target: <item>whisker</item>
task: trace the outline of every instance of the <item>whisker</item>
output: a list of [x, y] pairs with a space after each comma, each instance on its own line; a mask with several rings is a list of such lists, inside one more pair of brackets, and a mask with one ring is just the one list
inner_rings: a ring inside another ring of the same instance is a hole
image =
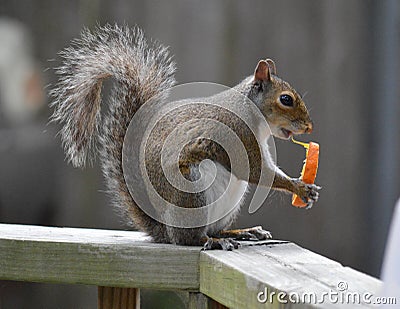
[[301, 99], [305, 99], [304, 98], [308, 93], [308, 91], [305, 91], [301, 96], [300, 94], [301, 98]]

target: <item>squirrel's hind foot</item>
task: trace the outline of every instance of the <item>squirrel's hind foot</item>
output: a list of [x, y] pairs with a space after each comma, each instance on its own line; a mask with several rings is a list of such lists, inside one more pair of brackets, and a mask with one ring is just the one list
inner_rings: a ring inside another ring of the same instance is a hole
[[237, 241], [231, 238], [223, 238], [209, 237], [203, 246], [202, 250], [224, 250], [231, 251], [234, 249], [238, 249], [240, 245]]
[[203, 250], [216, 250], [220, 249], [230, 251], [234, 249], [238, 249], [240, 245], [239, 240], [249, 240], [253, 241], [264, 240], [272, 239], [272, 234], [268, 231], [264, 230], [261, 226], [257, 226], [243, 229], [223, 230], [219, 231], [214, 237], [207, 237], [203, 246]]
[[272, 239], [272, 235], [269, 231], [265, 230], [260, 226], [256, 226], [254, 227], [242, 229], [226, 230], [222, 230], [218, 233], [218, 237], [225, 238], [227, 237], [232, 238], [236, 240], [263, 240]]

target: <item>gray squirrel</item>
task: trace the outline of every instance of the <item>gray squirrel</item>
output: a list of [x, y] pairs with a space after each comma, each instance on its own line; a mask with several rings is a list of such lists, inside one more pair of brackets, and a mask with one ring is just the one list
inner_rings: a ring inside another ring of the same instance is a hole
[[[175, 66], [166, 47], [154, 42], [147, 42], [142, 31], [136, 27], [132, 29], [126, 26], [107, 25], [97, 28], [92, 32], [87, 29], [83, 30], [81, 38], [73, 41], [70, 47], [65, 48], [60, 54], [63, 59], [62, 65], [56, 69], [59, 80], [51, 91], [53, 112], [51, 120], [62, 124], [61, 137], [67, 159], [76, 167], [84, 167], [87, 162], [99, 156], [108, 191], [112, 197], [113, 202], [125, 215], [134, 227], [150, 235], [155, 242], [189, 245], [204, 245], [204, 249], [222, 249], [231, 250], [238, 247], [237, 239], [271, 239], [271, 234], [260, 227], [237, 230], [227, 230], [234, 221], [243, 202], [243, 196], [237, 197], [231, 192], [231, 202], [235, 208], [223, 218], [205, 226], [186, 228], [166, 225], [146, 214], [135, 202], [130, 193], [124, 177], [122, 162], [122, 152], [125, 135], [132, 118], [142, 105], [150, 99], [167, 91], [175, 84], [174, 74]], [[299, 179], [289, 177], [272, 162], [268, 148], [261, 145], [240, 119], [218, 107], [211, 108], [199, 107], [177, 109], [168, 121], [161, 122], [160, 127], [146, 145], [146, 163], [150, 179], [156, 189], [164, 198], [178, 206], [191, 208], [202, 207], [210, 195], [219, 195], [218, 186], [212, 190], [194, 193], [183, 192], [174, 188], [169, 184], [160, 167], [160, 151], [168, 132], [182, 123], [199, 115], [221, 122], [233, 128], [245, 147], [249, 160], [249, 173], [246, 179], [240, 170], [232, 168], [226, 151], [216, 142], [203, 138], [200, 132], [194, 141], [185, 146], [179, 158], [179, 169], [185, 180], [194, 181], [198, 178], [200, 164], [206, 159], [211, 160], [224, 179], [231, 176], [238, 186], [246, 189], [249, 184], [259, 184], [261, 162], [267, 162], [267, 171], [273, 174], [272, 189], [298, 194], [311, 207], [318, 199], [319, 186], [306, 184]], [[310, 133], [312, 129], [312, 122], [302, 98], [289, 84], [278, 77], [274, 62], [269, 59], [259, 61], [254, 73], [232, 89], [216, 95], [208, 100], [221, 101], [228, 106], [233, 102], [240, 104], [241, 96], [245, 96], [255, 104], [269, 125], [273, 136], [283, 139], [288, 139], [295, 134]], [[108, 78], [113, 78], [114, 84], [105, 113], [100, 113], [102, 82]], [[247, 107], [243, 105], [243, 113], [251, 114]]]

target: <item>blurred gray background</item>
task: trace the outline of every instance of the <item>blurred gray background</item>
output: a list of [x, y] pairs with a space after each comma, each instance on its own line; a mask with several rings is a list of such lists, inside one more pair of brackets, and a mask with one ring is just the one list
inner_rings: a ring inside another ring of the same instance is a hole
[[[53, 70], [45, 70], [57, 65], [57, 52], [68, 45], [71, 39], [77, 37], [84, 26], [90, 27], [108, 22], [142, 26], [148, 36], [169, 45], [178, 67], [177, 82], [208, 81], [233, 86], [253, 71], [259, 59], [268, 57], [274, 59], [280, 76], [292, 83], [300, 93], [307, 93], [305, 99], [315, 124], [313, 134], [299, 139], [318, 141], [321, 147], [320, 166], [316, 182], [323, 187], [319, 201], [310, 212], [292, 207], [289, 195], [274, 193], [256, 214], [249, 215], [244, 208], [236, 226], [260, 225], [271, 230], [275, 238], [286, 239], [373, 276], [379, 276], [386, 238], [395, 201], [400, 195], [400, 90], [400, 2], [395, 0], [381, 1], [359, 0], [322, 1], [316, 0], [278, 1], [100, 1], [16, 1], [0, 0], [0, 222], [100, 228], [126, 228], [109, 205], [98, 166], [81, 171], [67, 165], [62, 154], [59, 138], [55, 137], [57, 127], [46, 124], [49, 114], [47, 92], [43, 87], [55, 80]], [[90, 287], [72, 287], [0, 282], [0, 308], [24, 308], [36, 304], [38, 308], [87, 308], [96, 306], [96, 290]], [[288, 142], [276, 141], [279, 165], [291, 176], [297, 176], [301, 169], [305, 150]], [[160, 308], [173, 308], [177, 307], [165, 300]]]

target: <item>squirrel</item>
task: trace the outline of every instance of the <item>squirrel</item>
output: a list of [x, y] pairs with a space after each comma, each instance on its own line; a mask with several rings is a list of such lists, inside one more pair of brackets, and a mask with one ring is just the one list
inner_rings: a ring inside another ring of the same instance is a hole
[[[124, 177], [122, 158], [123, 146], [128, 127], [135, 114], [148, 100], [172, 88], [175, 83], [174, 75], [175, 67], [167, 48], [156, 42], [148, 42], [140, 28], [107, 24], [92, 31], [85, 28], [81, 34], [81, 38], [74, 41], [60, 53], [62, 64], [56, 70], [58, 81], [51, 91], [53, 114], [50, 120], [62, 124], [60, 135], [67, 159], [76, 167], [84, 167], [87, 161], [92, 162], [96, 155], [100, 157], [101, 166], [108, 190], [116, 207], [122, 211], [134, 227], [150, 235], [155, 242], [183, 245], [203, 245], [205, 249], [222, 249], [231, 250], [238, 247], [239, 239], [267, 239], [272, 237], [270, 233], [259, 227], [237, 230], [226, 229], [235, 221], [244, 199], [236, 193], [238, 189], [246, 191], [249, 184], [259, 184], [261, 163], [266, 162], [266, 170], [272, 177], [272, 189], [295, 193], [311, 206], [318, 200], [320, 187], [288, 176], [272, 161], [266, 142], [270, 134], [260, 137], [266, 145], [259, 145], [256, 138], [242, 120], [216, 106], [179, 107], [161, 123], [146, 143], [146, 166], [150, 180], [163, 198], [180, 207], [199, 208], [224, 190], [227, 185], [194, 193], [184, 192], [173, 187], [166, 178], [161, 167], [160, 153], [167, 134], [186, 121], [200, 116], [215, 120], [232, 127], [244, 146], [249, 158], [249, 171], [246, 178], [240, 168], [232, 168], [229, 156], [220, 144], [209, 139], [202, 138], [204, 131], [217, 129], [212, 127], [193, 128], [195, 139], [184, 147], [179, 156], [179, 171], [188, 181], [195, 182], [208, 167], [204, 162], [213, 164], [225, 184], [231, 178], [234, 184], [225, 202], [234, 205], [233, 210], [218, 221], [201, 226], [187, 228], [168, 225], [150, 216], [135, 203]], [[259, 60], [253, 74], [233, 88], [213, 96], [208, 100], [222, 102], [228, 107], [234, 102], [240, 105], [243, 96], [252, 101], [269, 125], [272, 135], [281, 139], [288, 139], [295, 134], [312, 133], [313, 125], [305, 104], [294, 88], [277, 76], [275, 64], [271, 59]], [[101, 98], [102, 82], [108, 78], [113, 78], [114, 84], [108, 101], [108, 112], [101, 113]], [[252, 112], [245, 104], [240, 108], [250, 117]]]

